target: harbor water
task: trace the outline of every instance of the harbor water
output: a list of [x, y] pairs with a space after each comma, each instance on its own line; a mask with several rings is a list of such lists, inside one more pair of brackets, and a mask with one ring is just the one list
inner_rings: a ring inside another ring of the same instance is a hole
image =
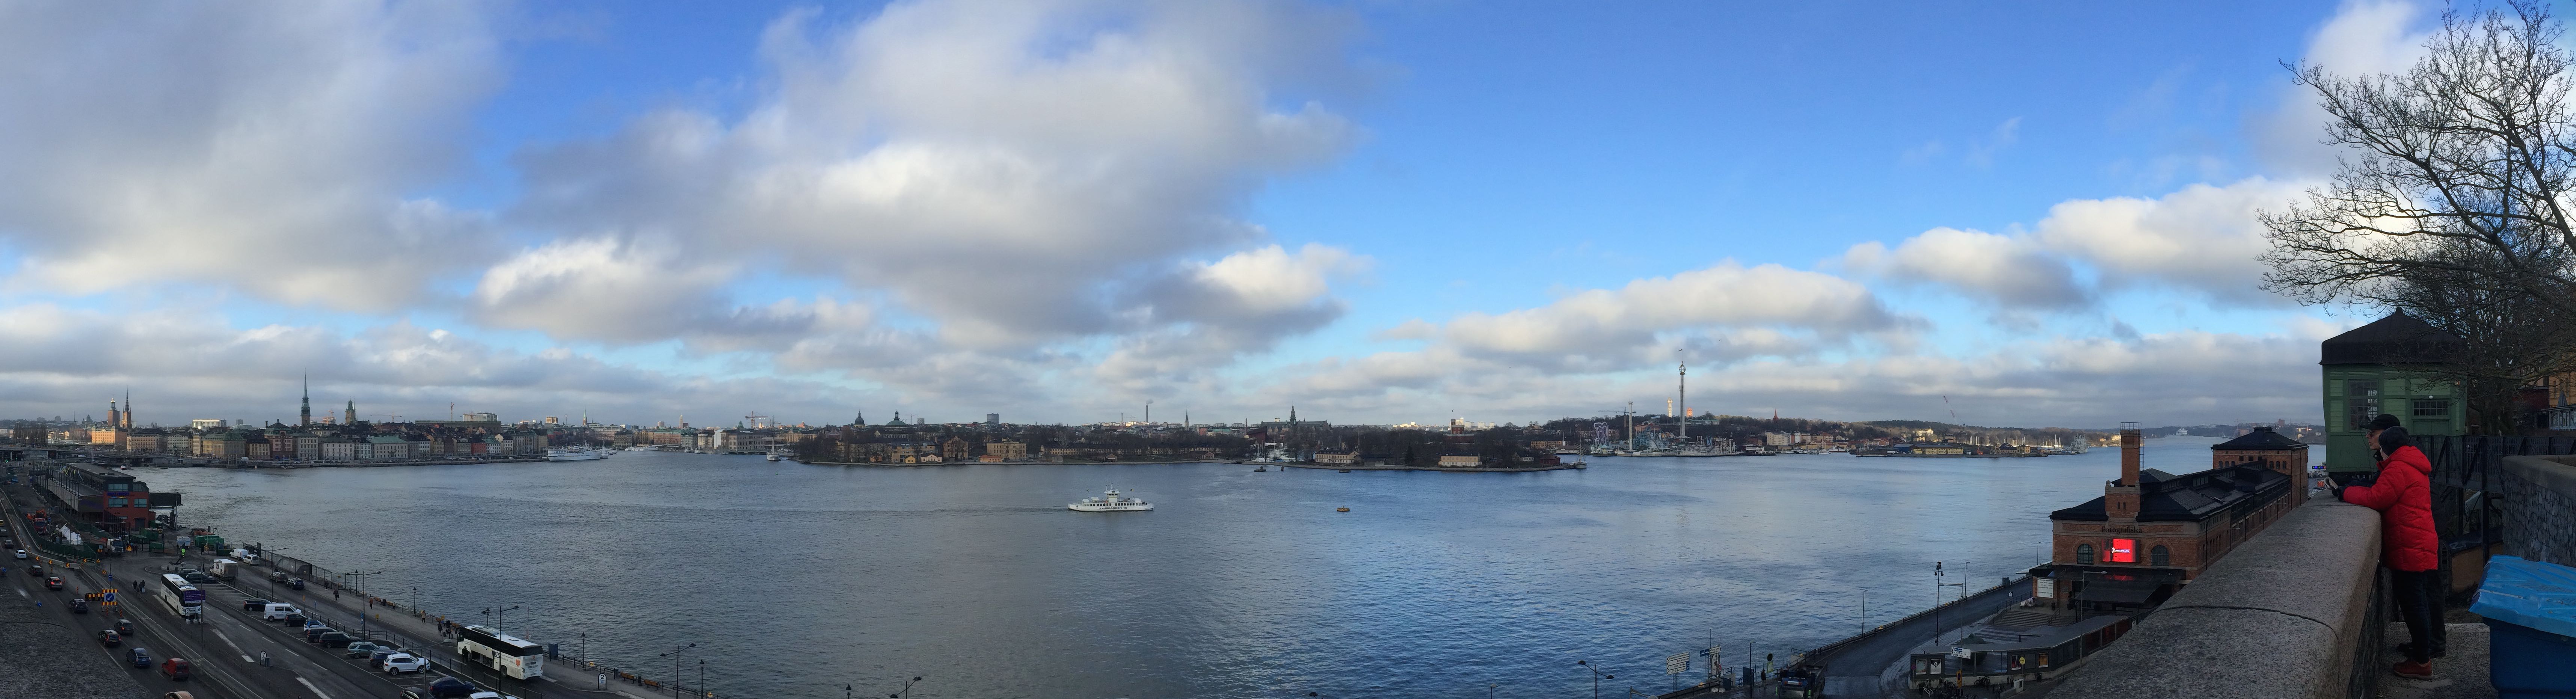
[[[1686, 459], [1592, 458], [1589, 470], [1497, 474], [1270, 469], [1235, 464], [822, 467], [750, 457], [637, 451], [589, 462], [277, 470], [137, 469], [156, 491], [184, 491], [180, 520], [341, 570], [380, 570], [369, 591], [473, 623], [495, 621], [478, 610], [508, 608], [505, 631], [655, 677], [671, 676], [673, 646], [694, 643], [678, 667], [694, 680], [698, 659], [720, 697], [835, 697], [889, 693], [919, 675], [912, 697], [1487, 697], [1563, 697], [1592, 685], [1581, 659], [1615, 674], [1604, 694], [1669, 691], [1706, 676], [1706, 657], [1678, 676], [1664, 673], [1664, 657], [1718, 645], [1730, 667], [1821, 644], [1929, 607], [1936, 593], [1933, 563], [1974, 591], [2040, 562], [2048, 512], [2096, 497], [2118, 468], [2116, 448], [2040, 459], [1858, 458], [1840, 454]], [[2212, 438], [2148, 439], [2145, 465], [2177, 473], [2207, 468]], [[1065, 504], [1112, 488], [1155, 504], [1152, 512], [1075, 513]]]

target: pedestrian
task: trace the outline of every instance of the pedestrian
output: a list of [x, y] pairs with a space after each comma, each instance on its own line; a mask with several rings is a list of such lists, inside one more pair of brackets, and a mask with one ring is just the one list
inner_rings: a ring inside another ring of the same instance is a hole
[[2440, 582], [2437, 578], [2439, 539], [2431, 509], [2429, 460], [2414, 444], [2395, 416], [2382, 413], [2369, 424], [2369, 443], [2380, 459], [2377, 472], [2370, 484], [2341, 487], [2339, 499], [2382, 512], [2383, 546], [2380, 563], [2391, 571], [2392, 591], [2400, 615], [2408, 629], [2410, 640], [2398, 648], [2407, 658], [2391, 667], [2396, 675], [2416, 679], [2432, 678], [2431, 660], [2446, 655], [2446, 634], [2443, 624]]

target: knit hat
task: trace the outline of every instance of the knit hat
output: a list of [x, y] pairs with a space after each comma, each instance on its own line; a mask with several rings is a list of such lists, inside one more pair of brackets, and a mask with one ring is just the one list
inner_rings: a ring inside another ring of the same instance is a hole
[[2392, 414], [2382, 413], [2374, 417], [2368, 425], [2368, 429], [2375, 430], [2383, 430], [2400, 426], [2400, 419]]

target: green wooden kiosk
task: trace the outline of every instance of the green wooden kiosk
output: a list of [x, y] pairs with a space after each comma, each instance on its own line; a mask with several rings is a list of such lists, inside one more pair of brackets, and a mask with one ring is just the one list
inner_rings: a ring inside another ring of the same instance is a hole
[[2457, 358], [2462, 340], [2413, 317], [2396, 313], [2321, 342], [2320, 350], [2327, 443], [2327, 470], [2369, 472], [2376, 469], [2365, 441], [2365, 425], [2380, 413], [2397, 415], [2412, 434], [2423, 436], [2458, 436], [2465, 431], [2465, 405], [2456, 382], [2432, 369]]

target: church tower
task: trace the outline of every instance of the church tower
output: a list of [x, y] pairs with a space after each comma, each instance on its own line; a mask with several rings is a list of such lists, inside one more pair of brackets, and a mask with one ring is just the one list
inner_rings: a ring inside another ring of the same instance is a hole
[[357, 421], [357, 415], [354, 409], [354, 401], [349, 401], [345, 410], [342, 423], [354, 425]]
[[129, 390], [125, 393], [124, 408], [120, 420], [119, 427], [125, 429], [131, 429], [134, 427], [133, 412], [134, 412]]
[[299, 426], [310, 426], [312, 415], [309, 392], [309, 375], [303, 379], [303, 392]]

